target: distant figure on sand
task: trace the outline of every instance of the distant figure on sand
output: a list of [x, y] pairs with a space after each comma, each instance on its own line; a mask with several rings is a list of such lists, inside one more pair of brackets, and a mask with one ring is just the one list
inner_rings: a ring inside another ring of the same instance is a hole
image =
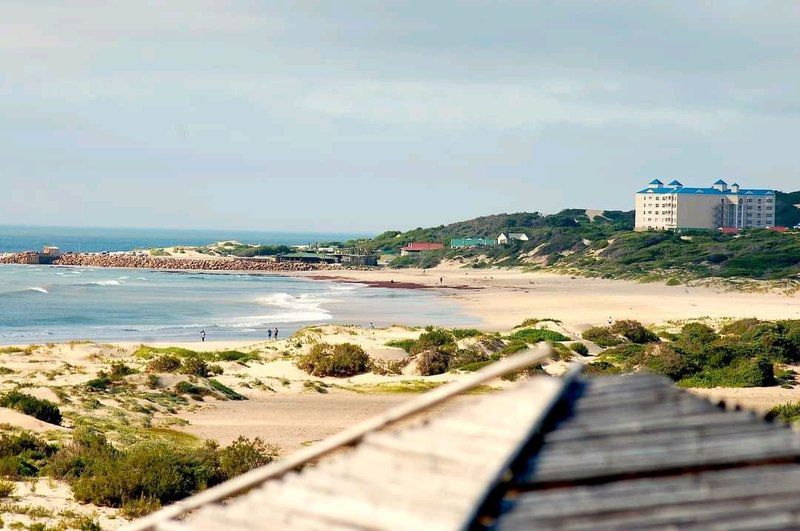
[[439, 282], [441, 284], [443, 283], [443, 279], [444, 278], [440, 277]]
[[611, 316], [609, 316], [608, 321], [608, 325], [611, 326], [613, 321]]
[[201, 340], [201, 342], [204, 342], [205, 340], [206, 334], [204, 330], [201, 330], [200, 334]]
[[268, 329], [268, 339], [272, 340], [272, 336], [273, 334], [272, 329]]
[[277, 327], [275, 327], [273, 333], [275, 341], [276, 340], [278, 339], [279, 331]]

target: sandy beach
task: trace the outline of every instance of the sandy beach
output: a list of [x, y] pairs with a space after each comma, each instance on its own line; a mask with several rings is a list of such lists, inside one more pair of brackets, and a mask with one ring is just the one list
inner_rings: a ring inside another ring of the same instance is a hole
[[443, 294], [462, 306], [465, 311], [481, 319], [485, 328], [493, 330], [506, 330], [531, 317], [550, 317], [562, 320], [567, 327], [577, 330], [604, 323], [609, 319], [635, 319], [647, 324], [663, 323], [667, 321], [701, 318], [733, 318], [756, 317], [764, 319], [800, 318], [800, 293], [785, 295], [778, 293], [750, 293], [730, 291], [704, 286], [668, 286], [662, 283], [638, 283], [632, 281], [577, 277], [538, 272], [527, 272], [516, 269], [469, 269], [449, 264], [425, 270], [416, 269], [320, 272], [298, 272], [291, 275], [322, 280], [350, 281], [379, 286], [405, 285], [440, 290]]

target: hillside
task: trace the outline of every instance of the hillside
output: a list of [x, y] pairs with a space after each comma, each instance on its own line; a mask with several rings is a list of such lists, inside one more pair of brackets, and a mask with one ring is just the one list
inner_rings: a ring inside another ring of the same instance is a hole
[[[547, 216], [536, 213], [499, 214], [432, 228], [418, 228], [407, 232], [391, 231], [383, 233], [372, 240], [359, 242], [361, 246], [392, 253], [411, 241], [436, 241], [448, 243], [451, 238], [476, 237], [495, 237], [502, 232], [525, 232], [530, 240], [506, 246], [452, 249], [408, 257], [397, 257], [390, 264], [395, 267], [433, 267], [443, 259], [461, 260], [473, 267], [504, 266], [520, 266], [556, 270], [584, 275], [645, 280], [661, 279], [677, 283], [708, 277], [739, 277], [753, 279], [775, 279], [800, 278], [800, 234], [753, 230], [734, 236], [705, 231], [690, 231], [679, 234], [664, 232], [633, 232], [633, 212], [607, 211], [590, 219], [584, 210], [571, 209]], [[793, 201], [800, 203], [800, 192], [780, 195], [778, 203], [778, 224], [791, 226], [800, 221], [800, 209], [795, 208]]]

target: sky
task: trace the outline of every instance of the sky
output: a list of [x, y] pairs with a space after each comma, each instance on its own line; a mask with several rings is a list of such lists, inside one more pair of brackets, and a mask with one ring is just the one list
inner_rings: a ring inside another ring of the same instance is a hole
[[319, 231], [378, 231], [437, 225], [487, 214], [526, 211], [555, 212], [563, 208], [633, 209], [633, 193], [653, 178], [679, 179], [686, 185], [709, 185], [718, 178], [756, 188], [799, 189], [800, 69], [800, 4], [793, 0], [629, 2], [597, 1], [265, 1], [179, 0], [77, 1], [0, 0], [0, 224]]

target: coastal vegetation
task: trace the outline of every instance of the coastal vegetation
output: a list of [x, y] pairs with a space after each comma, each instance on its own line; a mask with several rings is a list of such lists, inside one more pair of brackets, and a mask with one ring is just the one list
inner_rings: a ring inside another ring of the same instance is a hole
[[[414, 241], [442, 242], [447, 245], [451, 239], [469, 237], [495, 239], [500, 233], [519, 232], [527, 234], [528, 241], [511, 241], [508, 245], [484, 246], [425, 252], [407, 256], [397, 256], [389, 262], [392, 267], [432, 268], [445, 260], [454, 260], [476, 268], [493, 266], [541, 269], [590, 276], [647, 281], [660, 280], [674, 284], [712, 277], [775, 280], [800, 278], [800, 232], [781, 233], [764, 229], [750, 229], [734, 235], [688, 229], [679, 233], [667, 232], [633, 232], [634, 212], [604, 211], [600, 215], [572, 208], [555, 214], [523, 213], [494, 215], [432, 228], [418, 228], [406, 232], [388, 231], [370, 240], [347, 242], [393, 255], [403, 246]], [[800, 191], [789, 194], [778, 193], [777, 202], [777, 224], [791, 227], [800, 222], [800, 210], [793, 205], [800, 204]]]
[[60, 425], [62, 420], [62, 416], [58, 407], [55, 403], [45, 400], [14, 390], [5, 394], [0, 397], [0, 406], [14, 409], [48, 423], [56, 425]]
[[[684, 325], [675, 333], [666, 333], [660, 338], [650, 331], [642, 332], [638, 323], [629, 320], [621, 326], [598, 327], [588, 330], [589, 337], [602, 338], [609, 347], [602, 351], [587, 367], [587, 372], [598, 374], [629, 372], [645, 370], [669, 377], [682, 387], [761, 387], [781, 384], [793, 385], [793, 373], [779, 368], [800, 361], [800, 320], [761, 321], [756, 319], [745, 319], [732, 322], [717, 329], [702, 323], [692, 322]], [[585, 331], [583, 339], [588, 339]]]
[[352, 376], [366, 372], [371, 364], [368, 356], [360, 346], [349, 343], [333, 345], [325, 343], [318, 343], [312, 347], [308, 353], [297, 360], [297, 367], [316, 377], [326, 376], [345, 377]]

